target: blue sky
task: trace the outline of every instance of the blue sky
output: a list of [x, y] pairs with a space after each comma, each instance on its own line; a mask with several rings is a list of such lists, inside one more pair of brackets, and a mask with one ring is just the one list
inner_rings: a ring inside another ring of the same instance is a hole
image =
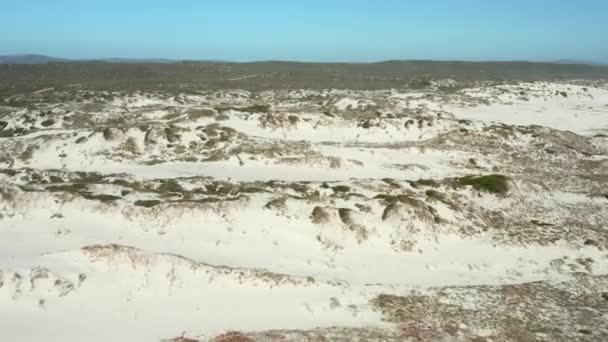
[[515, 0], [505, 1], [483, 0], [280, 0], [121, 0], [0, 0], [0, 54], [34, 53], [73, 58], [106, 58], [111, 57], [197, 59], [215, 59], [241, 61], [261, 60], [340, 61], [375, 61], [393, 59], [485, 60], [537, 60], [574, 59], [608, 61], [608, 0]]

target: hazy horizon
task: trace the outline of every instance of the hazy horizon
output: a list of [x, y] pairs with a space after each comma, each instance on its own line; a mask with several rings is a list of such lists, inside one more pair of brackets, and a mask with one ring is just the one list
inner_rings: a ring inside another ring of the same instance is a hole
[[390, 60], [489, 61], [555, 61], [563, 59], [594, 62], [608, 62], [608, 47], [603, 42], [602, 32], [608, 32], [608, 22], [603, 18], [608, 9], [608, 2], [587, 0], [575, 3], [513, 0], [508, 3], [498, 3], [476, 0], [467, 0], [454, 3], [386, 0], [374, 2], [359, 0], [308, 1], [304, 3], [288, 3], [276, 0], [255, 1], [230, 0], [221, 3], [181, 0], [165, 3], [159, 0], [122, 2], [115, 0], [93, 3], [71, 0], [48, 1], [30, 0], [5, 4], [0, 15], [0, 55], [37, 54], [70, 59], [106, 59], [113, 58], [136, 59], [213, 60], [241, 62], [274, 60], [309, 62], [374, 62]]

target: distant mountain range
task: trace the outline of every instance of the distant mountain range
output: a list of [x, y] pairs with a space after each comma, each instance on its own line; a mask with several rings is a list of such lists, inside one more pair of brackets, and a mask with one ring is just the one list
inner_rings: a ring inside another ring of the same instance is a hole
[[[18, 54], [16, 55], [10, 55], [0, 56], [0, 64], [43, 64], [55, 62], [97, 62], [120, 63], [178, 63], [184, 60], [164, 59], [156, 59], [152, 58], [148, 59], [124, 58], [89, 59], [74, 59], [58, 58], [44, 55], [32, 54]], [[566, 64], [578, 64], [598, 66], [608, 66], [608, 59], [606, 62], [596, 61], [590, 61], [570, 59], [561, 59], [557, 60], [549, 61], [545, 63]]]

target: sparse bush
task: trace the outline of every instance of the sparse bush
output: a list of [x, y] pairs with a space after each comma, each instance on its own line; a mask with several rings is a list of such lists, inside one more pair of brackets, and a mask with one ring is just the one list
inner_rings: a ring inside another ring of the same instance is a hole
[[55, 123], [55, 121], [51, 119], [48, 119], [43, 121], [42, 120], [41, 125], [44, 127], [49, 127], [54, 125]]
[[401, 188], [401, 185], [394, 179], [388, 178], [384, 178], [381, 180], [392, 187], [397, 188]]
[[164, 129], [165, 135], [168, 142], [172, 143], [181, 140], [181, 137], [180, 130], [177, 126], [171, 125], [170, 126]]
[[104, 128], [102, 134], [103, 132], [103, 135], [104, 139], [109, 140], [111, 140], [113, 137], [112, 130], [109, 128]]
[[102, 133], [105, 140], [110, 141], [117, 139], [123, 132], [119, 129], [117, 128], [107, 127], [103, 129]]
[[64, 182], [63, 178], [62, 178], [58, 176], [52, 175], [48, 177], [50, 178], [49, 179], [51, 183], [62, 183]]
[[212, 117], [215, 115], [215, 111], [208, 109], [193, 109], [188, 112], [189, 117], [193, 120], [196, 120], [201, 118]]
[[399, 208], [399, 206], [397, 202], [392, 202], [386, 207], [385, 208], [382, 215], [382, 219], [383, 221], [387, 219], [393, 215], [393, 214], [398, 212]]
[[430, 189], [425, 192], [426, 196], [433, 199], [440, 200], [440, 201], [444, 199], [444, 194], [443, 194], [438, 191]]
[[36, 149], [38, 149], [38, 146], [36, 145], [29, 145], [17, 158], [25, 162], [26, 162], [33, 158], [33, 154]]
[[126, 151], [133, 155], [137, 154], [139, 149], [137, 143], [133, 137], [129, 137], [122, 145], [121, 148]]
[[554, 226], [554, 224], [552, 224], [544, 222], [537, 220], [531, 220], [531, 223], [537, 226], [543, 227], [547, 227]]
[[75, 194], [86, 191], [88, 191], [88, 187], [86, 184], [80, 183], [74, 183], [72, 184], [58, 185], [54, 185], [46, 187], [46, 190], [50, 192], [67, 192]]
[[148, 128], [145, 135], [144, 139], [144, 143], [147, 145], [159, 144], [164, 137], [165, 135], [164, 129], [161, 127], [157, 126], [153, 126], [149, 128]]
[[171, 121], [176, 119], [182, 116], [183, 115], [179, 112], [175, 112], [173, 113], [169, 113], [162, 117], [162, 120]]
[[353, 224], [353, 220], [351, 216], [352, 212], [352, 210], [347, 208], [339, 208], [338, 211], [339, 216], [342, 222], [346, 224]]
[[2, 199], [8, 201], [13, 200], [15, 196], [15, 190], [7, 187], [1, 186], [0, 187], [0, 199]]
[[332, 190], [337, 193], [340, 192], [345, 193], [350, 191], [350, 187], [345, 185], [340, 185], [332, 187]]
[[285, 210], [286, 208], [286, 198], [284, 197], [280, 197], [269, 202], [264, 206], [266, 209], [277, 210]]
[[300, 120], [297, 116], [293, 115], [289, 115], [288, 118], [289, 122], [293, 125], [297, 124]]
[[139, 200], [134, 202], [134, 205], [147, 208], [152, 208], [162, 203], [158, 200]]
[[271, 111], [271, 109], [270, 105], [264, 104], [258, 104], [260, 105], [255, 105], [244, 107], [217, 107], [215, 108], [217, 112], [221, 113], [230, 110], [232, 110], [240, 112], [244, 112], [253, 114], [254, 113], [267, 113]]
[[317, 224], [321, 224], [329, 222], [329, 213], [324, 209], [318, 206], [313, 209], [313, 210], [311, 214], [311, 219], [313, 223]]
[[183, 188], [177, 181], [173, 180], [163, 180], [161, 184], [158, 188], [157, 191], [163, 194], [176, 193], [180, 193], [185, 192]]
[[372, 127], [372, 124], [370, 120], [368, 119], [369, 120], [364, 120], [364, 121], [359, 123], [358, 126], [364, 129], [368, 129]]
[[436, 181], [431, 179], [419, 179], [421, 180], [411, 181], [409, 182], [412, 187], [417, 188], [422, 187], [420, 186], [429, 187], [438, 187], [439, 185], [440, 184]]
[[448, 199], [446, 195], [445, 194], [438, 191], [436, 190], [430, 189], [425, 192], [425, 194], [428, 199], [436, 201], [443, 203], [447, 205], [452, 209], [454, 210], [458, 209], [457, 205]]
[[409, 83], [409, 87], [413, 89], [423, 89], [431, 86], [432, 84], [432, 82], [430, 80], [426, 79], [415, 79]]
[[81, 192], [80, 195], [85, 198], [91, 200], [95, 200], [100, 201], [106, 203], [110, 203], [115, 201], [121, 199], [121, 197], [105, 194], [92, 194], [85, 192]]

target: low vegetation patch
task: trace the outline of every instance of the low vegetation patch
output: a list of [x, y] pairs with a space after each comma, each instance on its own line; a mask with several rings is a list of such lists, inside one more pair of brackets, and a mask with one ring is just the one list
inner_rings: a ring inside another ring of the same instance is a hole
[[61, 184], [56, 184], [64, 181], [60, 178], [55, 176], [51, 176], [55, 179], [51, 180], [57, 185], [51, 185], [46, 187], [46, 190], [50, 192], [63, 192], [72, 194], [90, 200], [100, 201], [104, 203], [111, 203], [120, 199], [121, 197], [105, 194], [95, 194], [90, 191], [87, 184], [83, 183]]
[[432, 179], [420, 179], [418, 180], [409, 182], [411, 186], [415, 188], [426, 187], [439, 187], [440, 183]]
[[49, 127], [54, 125], [55, 123], [55, 121], [51, 119], [48, 119], [43, 121], [42, 120], [41, 125], [44, 127]]
[[33, 158], [34, 151], [38, 149], [38, 146], [36, 145], [29, 145], [18, 157], [18, 159], [23, 160], [21, 161], [27, 162]]
[[78, 183], [73, 183], [75, 184], [55, 185], [54, 185], [46, 187], [46, 190], [52, 192], [67, 192], [75, 194], [88, 190], [88, 186], [86, 184]]
[[176, 181], [174, 180], [162, 180], [160, 185], [157, 190], [160, 193], [164, 195], [164, 194], [175, 193], [183, 193], [184, 191], [183, 187]]
[[351, 216], [352, 212], [352, 210], [347, 208], [339, 208], [338, 211], [339, 216], [342, 222], [346, 224], [353, 224], [353, 220]]
[[120, 199], [121, 199], [121, 197], [105, 194], [93, 194], [85, 192], [79, 194], [86, 199], [100, 201], [104, 203], [111, 203]]
[[321, 224], [329, 222], [329, 213], [324, 209], [318, 206], [313, 209], [313, 210], [311, 214], [311, 219], [313, 223], [317, 224]]
[[432, 82], [430, 80], [426, 79], [414, 79], [409, 83], [409, 87], [412, 89], [423, 89], [432, 86]]
[[189, 117], [194, 120], [196, 120], [202, 118], [213, 117], [215, 113], [214, 112], [213, 110], [209, 109], [193, 109], [188, 112]]
[[230, 110], [239, 111], [237, 112], [256, 113], [266, 113], [270, 112], [271, 108], [270, 105], [266, 104], [258, 104], [260, 105], [255, 105], [244, 107], [218, 107], [214, 108], [220, 113]]
[[147, 208], [151, 208], [161, 204], [161, 201], [157, 200], [139, 200], [134, 202], [134, 205], [143, 207]]
[[387, 184], [391, 186], [392, 187], [397, 188], [401, 188], [401, 186], [395, 179], [387, 178], [383, 178], [382, 181]]
[[378, 194], [373, 199], [381, 199], [390, 204], [393, 203], [400, 203], [409, 205], [413, 207], [419, 208], [425, 206], [423, 202], [408, 195], [403, 194], [397, 195]]
[[268, 202], [265, 206], [266, 209], [277, 210], [286, 210], [287, 206], [286, 205], [286, 197], [282, 197], [275, 199]]
[[436, 190], [430, 189], [425, 192], [425, 194], [429, 200], [433, 201], [437, 201], [445, 204], [451, 208], [451, 209], [456, 210], [458, 209], [457, 205], [448, 199], [448, 197], [443, 193]]
[[399, 205], [396, 203], [398, 202], [393, 202], [386, 206], [382, 214], [382, 220], [384, 221], [393, 215], [393, 214], [398, 212], [399, 210]]
[[453, 184], [458, 187], [463, 186], [470, 186], [479, 191], [481, 191], [496, 194], [505, 194], [509, 191], [508, 180], [506, 176], [498, 174], [491, 174], [493, 175], [479, 176], [468, 176], [460, 178], [455, 179]]
[[340, 185], [332, 187], [332, 190], [335, 192], [340, 192], [345, 193], [343, 192], [348, 192], [350, 191], [350, 187], [345, 185]]

